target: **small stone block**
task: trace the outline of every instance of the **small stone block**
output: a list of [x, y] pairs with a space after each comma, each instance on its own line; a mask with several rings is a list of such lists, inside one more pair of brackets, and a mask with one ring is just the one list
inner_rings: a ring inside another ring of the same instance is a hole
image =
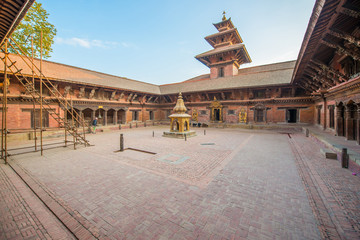
[[325, 148], [321, 148], [320, 151], [327, 159], [332, 159], [336, 160], [337, 158], [337, 153], [334, 152], [330, 150]]

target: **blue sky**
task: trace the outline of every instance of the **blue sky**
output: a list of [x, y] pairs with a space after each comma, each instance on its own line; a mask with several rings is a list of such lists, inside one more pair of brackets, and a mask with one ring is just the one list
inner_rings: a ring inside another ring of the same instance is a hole
[[57, 27], [57, 34], [53, 50], [52, 57], [48, 60], [133, 79], [156, 84], [163, 84], [183, 81], [198, 75], [209, 73], [209, 69], [193, 57], [198, 54], [213, 49], [203, 38], [217, 32], [212, 23], [220, 22], [223, 9], [227, 12], [226, 16], [231, 18], [238, 30], [251, 57], [253, 62], [240, 67], [248, 67], [296, 59], [300, 48], [315, 0], [280, 0], [276, 1], [262, 0], [180, 0], [77, 0], [45, 1], [41, 2], [49, 14], [49, 21]]

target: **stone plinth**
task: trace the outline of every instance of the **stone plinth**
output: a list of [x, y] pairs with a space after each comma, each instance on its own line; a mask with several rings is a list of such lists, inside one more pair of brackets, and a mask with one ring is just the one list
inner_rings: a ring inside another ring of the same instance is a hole
[[178, 132], [174, 132], [166, 131], [165, 133], [164, 131], [162, 136], [164, 137], [179, 138], [183, 138], [181, 139], [185, 138], [185, 134], [187, 138], [191, 137], [196, 136], [196, 132], [194, 131]]

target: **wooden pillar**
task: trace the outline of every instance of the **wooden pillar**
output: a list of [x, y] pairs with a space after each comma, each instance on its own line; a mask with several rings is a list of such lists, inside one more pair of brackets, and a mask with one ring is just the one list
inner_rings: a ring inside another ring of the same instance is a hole
[[344, 120], [342, 116], [343, 106], [341, 105], [337, 105], [336, 108], [336, 127], [335, 125], [336, 131], [336, 135], [339, 136], [344, 136], [344, 127], [343, 129]]
[[323, 117], [324, 121], [323, 126], [323, 130], [326, 130], [327, 126], [327, 105], [326, 98], [323, 98], [324, 104], [324, 119]]
[[107, 124], [107, 114], [108, 110], [104, 110], [104, 116], [103, 125], [106, 126]]
[[83, 117], [83, 110], [80, 110], [80, 108], [78, 113], [79, 115], [77, 116], [80, 116], [76, 118], [78, 118], [78, 123], [76, 123], [77, 125], [79, 125], [77, 124], [82, 122], [81, 117]]
[[356, 126], [357, 134], [357, 144], [360, 145], [360, 103], [358, 103], [357, 106], [357, 118], [356, 122], [357, 128]]
[[113, 119], [113, 124], [116, 125], [118, 121], [118, 111], [116, 110], [114, 110]]
[[97, 111], [92, 109], [91, 120], [92, 122], [94, 120], [96, 116], [95, 117], [96, 112]]
[[347, 105], [345, 107], [345, 136], [347, 140], [354, 140], [353, 135], [353, 126], [354, 128], [353, 119], [351, 117], [351, 106]]

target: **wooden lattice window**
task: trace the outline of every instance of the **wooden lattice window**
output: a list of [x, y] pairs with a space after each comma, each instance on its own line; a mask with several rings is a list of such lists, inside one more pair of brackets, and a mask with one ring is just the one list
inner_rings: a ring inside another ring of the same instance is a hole
[[[31, 128], [34, 128], [34, 125], [36, 128], [40, 128], [40, 110], [38, 109], [36, 109], [34, 113], [34, 110], [31, 110]], [[49, 114], [48, 112], [43, 110], [42, 115], [42, 126], [45, 127], [49, 127]]]

